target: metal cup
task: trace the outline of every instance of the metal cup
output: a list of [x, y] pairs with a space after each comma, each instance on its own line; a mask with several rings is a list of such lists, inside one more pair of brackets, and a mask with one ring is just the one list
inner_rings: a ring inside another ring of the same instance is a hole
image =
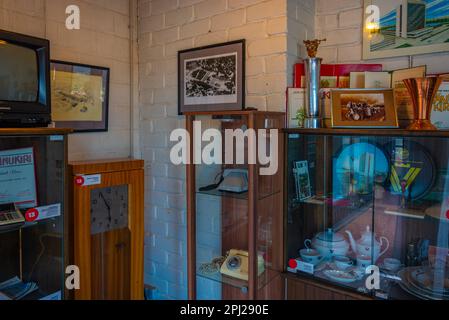
[[305, 69], [306, 91], [305, 97], [306, 107], [305, 109], [306, 113], [306, 118], [304, 124], [305, 128], [322, 128], [322, 113], [320, 105], [320, 98], [319, 94], [320, 90], [320, 74], [322, 59], [320, 58], [308, 58], [304, 60]]
[[410, 130], [438, 130], [431, 122], [431, 113], [434, 99], [442, 82], [442, 77], [429, 76], [431, 77], [405, 79], [404, 82], [409, 92], [413, 103], [414, 117], [413, 123], [406, 129]]

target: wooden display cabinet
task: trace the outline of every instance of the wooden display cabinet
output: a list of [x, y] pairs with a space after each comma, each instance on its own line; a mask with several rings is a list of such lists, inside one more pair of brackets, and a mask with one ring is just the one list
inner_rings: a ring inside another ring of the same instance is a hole
[[[194, 148], [191, 144], [189, 157], [190, 163], [187, 167], [187, 193], [188, 295], [189, 299], [284, 299], [284, 284], [281, 274], [283, 267], [283, 216], [282, 212], [283, 194], [283, 159], [278, 159], [278, 171], [273, 175], [260, 175], [261, 162], [250, 164], [248, 160], [248, 143], [241, 149], [236, 149], [236, 143], [233, 147], [234, 161], [237, 155], [245, 154], [244, 164], [214, 164], [210, 165], [194, 164]], [[247, 134], [247, 129], [257, 129], [275, 130], [278, 134], [277, 144], [279, 148], [274, 151], [274, 156], [283, 156], [283, 137], [280, 129], [284, 126], [284, 113], [249, 111], [199, 112], [186, 114], [186, 127], [193, 143], [199, 131], [194, 130], [194, 122], [202, 126], [201, 135], [208, 129], [216, 129], [225, 137], [226, 130], [240, 129]], [[247, 172], [248, 190], [240, 193], [219, 191], [227, 181], [221, 182], [219, 178], [235, 168]], [[223, 272], [224, 266], [231, 266], [228, 270], [235, 268], [224, 262], [231, 250], [239, 250], [248, 254], [248, 270], [243, 271], [247, 258], [242, 258], [236, 268], [246, 275], [248, 280]], [[227, 155], [225, 138], [221, 152], [223, 162]], [[210, 269], [212, 259], [222, 256], [222, 260]], [[201, 189], [214, 183], [218, 185], [209, 190]], [[269, 138], [267, 145], [267, 151], [272, 142]], [[262, 141], [256, 138], [255, 143]]]
[[17, 291], [13, 292], [3, 286], [0, 290], [1, 299], [26, 300], [59, 300], [67, 298], [69, 293], [65, 288], [65, 271], [69, 261], [68, 223], [66, 206], [67, 144], [67, 135], [73, 131], [69, 129], [36, 128], [18, 129], [2, 129], [0, 131], [0, 204], [7, 204], [14, 203], [20, 210], [25, 222], [6, 224], [2, 215], [2, 225], [0, 229], [0, 256], [2, 260], [0, 267], [0, 284], [15, 279], [23, 283], [31, 284], [34, 289], [20, 297], [15, 296]]
[[143, 282], [144, 203], [144, 162], [140, 160], [120, 159], [116, 160], [107, 160], [76, 162], [70, 163], [71, 187], [71, 210], [73, 254], [73, 264], [79, 266], [81, 275], [80, 290], [75, 291], [75, 300], [143, 300], [144, 287]]
[[[449, 300], [449, 290], [443, 283], [449, 283], [448, 267], [449, 263], [449, 215], [447, 209], [449, 148], [447, 131], [411, 131], [396, 129], [286, 129], [285, 195], [286, 275], [288, 286], [288, 299], [380, 299], [397, 300], [422, 299]], [[379, 270], [380, 281], [378, 289], [365, 285], [371, 269]], [[307, 254], [307, 250], [320, 259], [313, 261]], [[337, 264], [346, 258], [346, 265]], [[314, 263], [313, 270], [308, 263]]]

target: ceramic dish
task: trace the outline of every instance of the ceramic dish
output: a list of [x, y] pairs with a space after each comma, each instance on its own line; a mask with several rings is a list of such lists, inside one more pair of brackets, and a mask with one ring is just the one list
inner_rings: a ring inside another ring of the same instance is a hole
[[350, 272], [338, 270], [326, 270], [325, 272], [324, 270], [324, 275], [328, 278], [334, 281], [342, 283], [351, 283], [357, 281], [358, 279], [356, 275]]
[[431, 292], [435, 294], [447, 296], [449, 297], [449, 279], [446, 278], [444, 281], [444, 288], [436, 288], [434, 285], [433, 273], [430, 269], [424, 268], [426, 269], [417, 268], [419, 269], [411, 270], [409, 272], [409, 278], [411, 278], [413, 284], [417, 284], [420, 289]]
[[429, 300], [449, 300], [449, 295], [442, 295], [434, 292], [428, 289], [421, 288], [421, 286], [417, 283], [416, 283], [411, 274], [418, 270], [423, 270], [419, 267], [412, 267], [410, 268], [406, 268], [399, 271], [398, 276], [403, 280], [399, 282], [400, 287], [407, 292], [419, 298]]

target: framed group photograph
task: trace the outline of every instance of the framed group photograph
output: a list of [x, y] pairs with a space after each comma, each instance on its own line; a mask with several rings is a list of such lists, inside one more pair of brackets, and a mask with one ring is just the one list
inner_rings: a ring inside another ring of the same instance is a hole
[[76, 132], [95, 132], [108, 131], [109, 86], [110, 74], [109, 68], [59, 61], [51, 61], [51, 88], [52, 110], [52, 118], [57, 128], [72, 128]]
[[332, 127], [337, 128], [398, 128], [398, 121], [396, 109], [394, 101], [394, 94], [392, 89], [341, 89], [337, 90], [332, 90], [331, 96], [332, 104]]
[[245, 101], [245, 39], [236, 41], [181, 51], [178, 54], [178, 91], [178, 111], [180, 115], [186, 112], [211, 111], [232, 111], [244, 109]]
[[[363, 59], [373, 59], [403, 56], [409, 56], [421, 54], [449, 51], [449, 24], [447, 4], [446, 1], [436, 0], [364, 0], [365, 21], [363, 45]], [[376, 17], [376, 12], [380, 13], [378, 19]]]

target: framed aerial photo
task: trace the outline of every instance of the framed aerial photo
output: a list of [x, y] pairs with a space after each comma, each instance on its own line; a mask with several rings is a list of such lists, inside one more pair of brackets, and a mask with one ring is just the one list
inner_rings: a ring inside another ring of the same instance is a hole
[[332, 127], [337, 128], [398, 128], [398, 121], [396, 109], [394, 101], [393, 89], [339, 89], [337, 90], [332, 90]]
[[[409, 56], [421, 54], [438, 52], [449, 51], [449, 8], [446, 1], [436, 0], [364, 0], [365, 21], [363, 41], [363, 59], [372, 59], [402, 56]], [[375, 18], [377, 8], [381, 16], [378, 22]]]
[[75, 132], [95, 132], [108, 131], [109, 85], [110, 72], [109, 68], [59, 61], [51, 61], [51, 88], [52, 110], [52, 118], [57, 128], [73, 128]]
[[192, 49], [181, 51], [178, 54], [178, 61], [179, 65], [178, 70], [178, 97], [178, 111], [180, 115], [186, 112], [244, 110], [245, 98], [245, 39], [231, 42]]

